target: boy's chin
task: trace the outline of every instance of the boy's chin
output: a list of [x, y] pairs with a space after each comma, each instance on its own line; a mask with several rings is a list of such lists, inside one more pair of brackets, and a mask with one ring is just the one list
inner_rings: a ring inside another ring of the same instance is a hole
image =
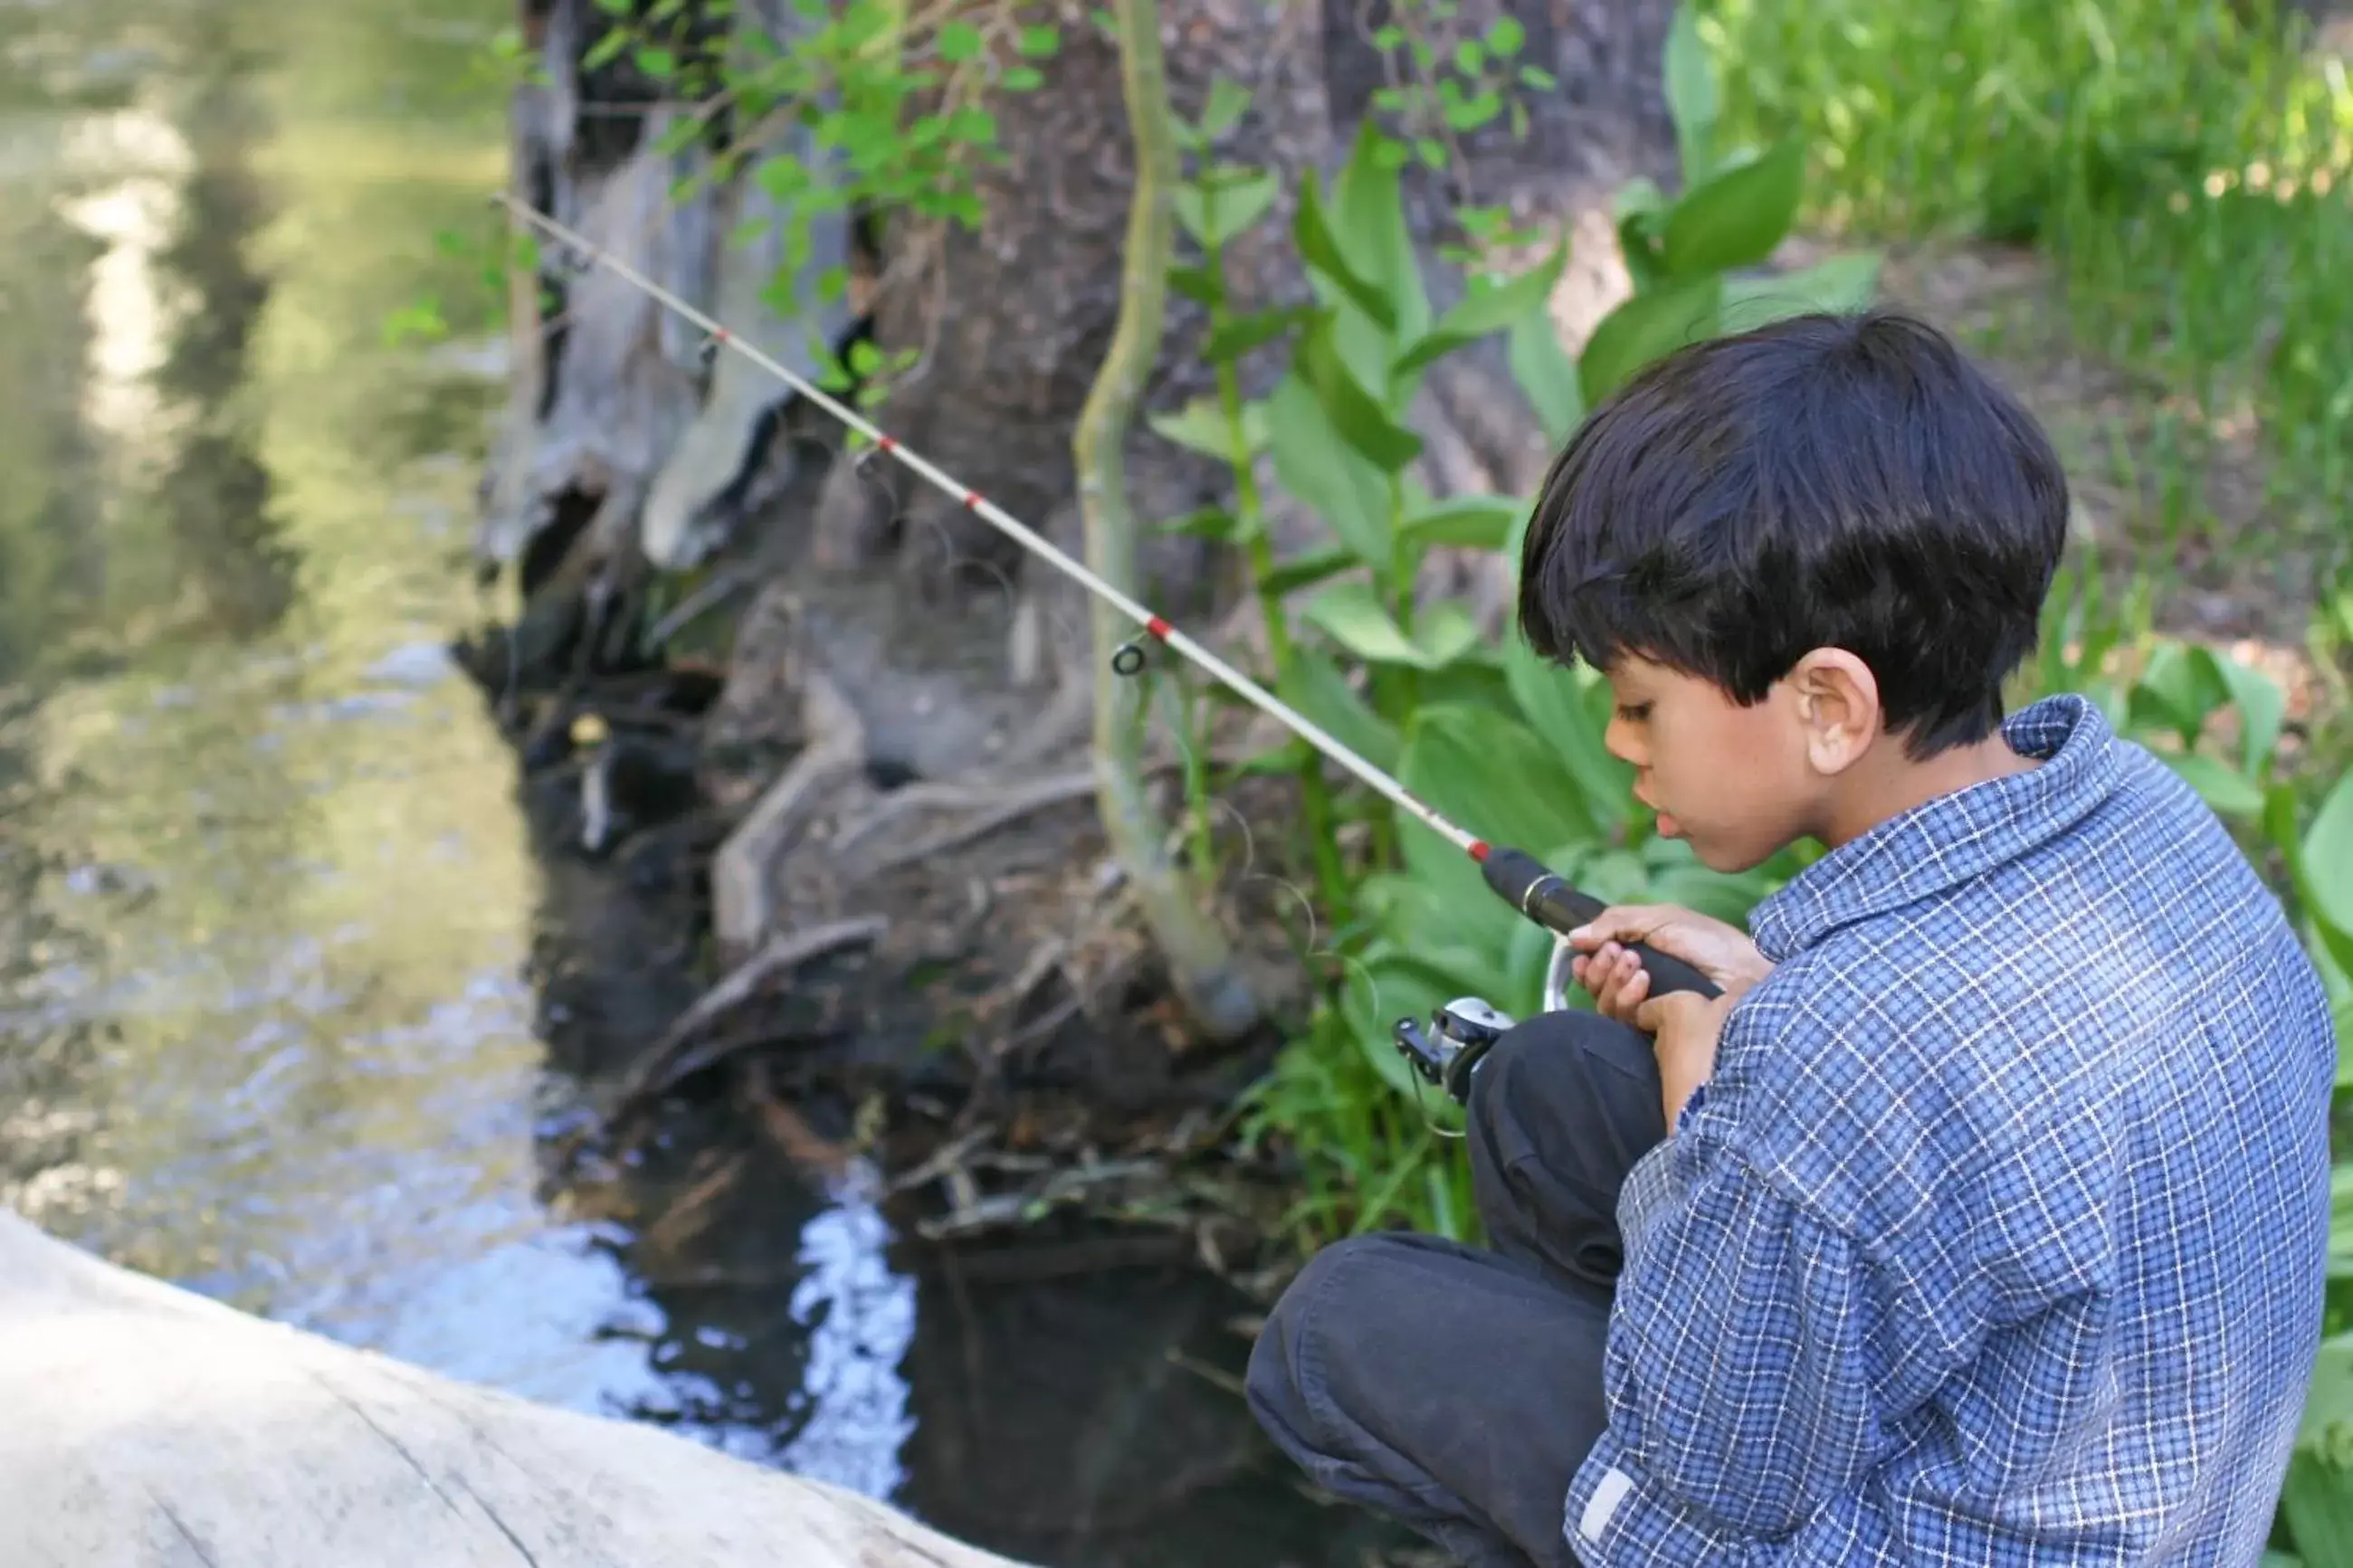
[[1711, 871], [1725, 875], [1737, 875], [1755, 868], [1771, 858], [1776, 847], [1728, 843], [1704, 835], [1693, 835], [1675, 824], [1671, 831], [1662, 826], [1661, 836], [1681, 839], [1687, 843], [1699, 864]]

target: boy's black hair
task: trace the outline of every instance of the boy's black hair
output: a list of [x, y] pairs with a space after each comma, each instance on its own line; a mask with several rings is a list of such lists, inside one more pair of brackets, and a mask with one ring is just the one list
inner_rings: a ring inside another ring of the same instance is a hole
[[2002, 721], [2001, 684], [2035, 647], [2041, 608], [2062, 557], [2070, 511], [2066, 478], [2051, 443], [2026, 410], [1932, 327], [1894, 310], [1876, 310], [1853, 315], [1809, 314], [1682, 349], [1648, 367], [1583, 424], [1551, 467], [1531, 518], [1523, 552], [1519, 620], [1533, 648], [1558, 661], [1581, 657], [1599, 669], [1626, 652], [1715, 682], [1739, 703], [1756, 703], [1808, 650], [1838, 646], [1867, 662], [1877, 679], [1887, 725], [1916, 760], [1988, 736]]

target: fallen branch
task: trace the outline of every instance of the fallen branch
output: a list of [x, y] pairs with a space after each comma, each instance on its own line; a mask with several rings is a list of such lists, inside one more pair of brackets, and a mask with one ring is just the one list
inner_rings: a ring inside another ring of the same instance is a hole
[[799, 932], [779, 932], [691, 1005], [637, 1062], [617, 1089], [608, 1122], [622, 1122], [686, 1077], [715, 1064], [733, 1046], [715, 1053], [683, 1051], [687, 1042], [718, 1017], [746, 1001], [772, 976], [841, 948], [877, 941], [890, 926], [887, 918], [879, 915], [852, 918]]

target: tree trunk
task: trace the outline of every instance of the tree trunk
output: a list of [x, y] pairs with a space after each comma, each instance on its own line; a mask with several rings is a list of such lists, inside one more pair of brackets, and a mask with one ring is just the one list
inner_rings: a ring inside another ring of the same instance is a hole
[[959, 1543], [874, 1500], [830, 1485], [769, 1470], [651, 1427], [534, 1405], [258, 1319], [85, 1255], [0, 1211], [0, 1560], [16, 1568], [118, 1568], [179, 1563], [262, 1568], [395, 1568], [551, 1563], [649, 1568], [1018, 1568], [1006, 1559]]

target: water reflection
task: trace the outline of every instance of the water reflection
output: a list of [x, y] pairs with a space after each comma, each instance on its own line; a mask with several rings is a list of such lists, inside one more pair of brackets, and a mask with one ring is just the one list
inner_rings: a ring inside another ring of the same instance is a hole
[[657, 1033], [693, 993], [666, 958], [678, 927], [559, 847], [560, 826], [440, 649], [470, 616], [462, 556], [495, 385], [456, 355], [386, 347], [378, 323], [420, 294], [438, 294], [463, 329], [471, 264], [437, 253], [435, 232], [481, 226], [506, 157], [501, 97], [467, 68], [511, 0], [85, 0], [36, 6], [0, 0], [0, 1198], [62, 1237], [247, 1308], [556, 1405], [662, 1423], [711, 1445], [893, 1500], [955, 1532], [1044, 1563], [1127, 1568], [1358, 1562], [1348, 1538], [1261, 1460], [1224, 1377], [1240, 1356], [1219, 1291], [1168, 1268], [1095, 1279], [983, 1278], [898, 1244], [865, 1181], [812, 1193], [754, 1136], [701, 1129], [638, 1169], [553, 1168], [582, 1097], [566, 1067]]
[[[539, 1201], [538, 1120], [565, 1090], [547, 1076], [526, 973], [543, 889], [506, 750], [439, 649], [466, 608], [452, 565], [491, 388], [382, 347], [376, 323], [410, 291], [434, 286], [429, 237], [475, 213], [500, 159], [499, 104], [482, 89], [455, 115], [446, 91], [501, 8], [470, 2], [289, 10], [231, 1], [142, 5], [0, 9], [0, 380], [13, 390], [0, 440], [0, 1196], [61, 1235], [247, 1307], [575, 1407], [615, 1408], [655, 1394], [664, 1377], [612, 1324], [646, 1316], [607, 1233], [553, 1219]], [[427, 118], [385, 112], [388, 95], [417, 99]], [[374, 154], [322, 163], [321, 146]]]

